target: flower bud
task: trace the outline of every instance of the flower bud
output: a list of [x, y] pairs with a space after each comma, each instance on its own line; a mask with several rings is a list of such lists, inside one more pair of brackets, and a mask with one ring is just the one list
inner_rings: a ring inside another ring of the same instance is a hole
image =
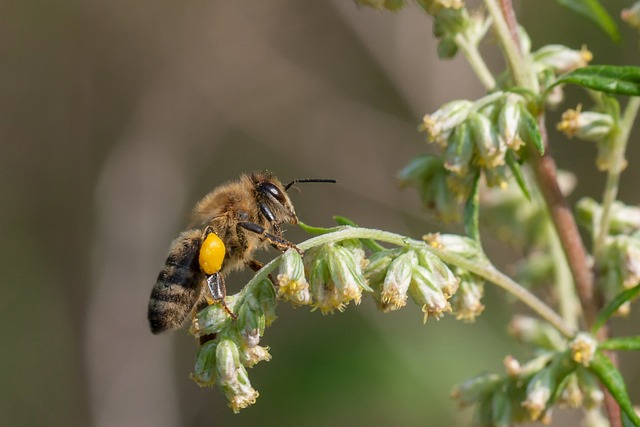
[[486, 168], [494, 168], [505, 163], [505, 158], [507, 147], [503, 139], [497, 133], [489, 118], [482, 114], [472, 112], [468, 114], [467, 122], [469, 125], [477, 148], [478, 156], [476, 159], [477, 164]]
[[476, 403], [489, 394], [500, 385], [501, 381], [498, 375], [490, 373], [485, 373], [469, 379], [463, 383], [455, 387], [451, 394], [453, 398], [459, 401], [462, 406], [468, 406]]
[[581, 332], [576, 335], [576, 336], [569, 344], [572, 354], [572, 359], [576, 362], [588, 368], [595, 355], [598, 345], [597, 340], [587, 333]]
[[258, 345], [260, 338], [260, 336], [264, 334], [265, 324], [265, 317], [264, 312], [257, 299], [254, 294], [248, 294], [245, 298], [239, 309], [236, 325], [238, 331], [245, 346], [250, 348]]
[[507, 355], [503, 360], [503, 364], [508, 376], [513, 378], [517, 378], [521, 373], [521, 366], [518, 360], [511, 355]]
[[394, 259], [390, 264], [383, 282], [380, 299], [383, 305], [389, 310], [396, 310], [406, 305], [407, 293], [411, 282], [412, 268], [417, 262], [417, 257], [413, 251], [408, 251]]
[[474, 150], [474, 142], [470, 127], [464, 122], [455, 128], [451, 137], [448, 142], [446, 150], [444, 154], [444, 168], [460, 176], [464, 176], [468, 174]]
[[460, 280], [460, 284], [458, 289], [452, 297], [451, 301], [453, 312], [456, 316], [456, 319], [469, 323], [474, 322], [477, 316], [481, 314], [485, 308], [481, 301], [484, 291], [483, 280], [477, 276], [463, 270], [457, 268], [456, 273]]
[[257, 345], [252, 347], [241, 347], [239, 353], [239, 358], [242, 364], [247, 367], [250, 368], [254, 366], [258, 363], [262, 361], [271, 361], [271, 356], [269, 352], [269, 348]]
[[461, 0], [417, 0], [418, 5], [422, 7], [427, 13], [433, 16], [439, 12], [443, 9], [451, 8], [452, 9], [459, 9], [464, 7], [464, 2]]
[[311, 304], [311, 295], [309, 289], [309, 285], [305, 277], [303, 260], [299, 253], [293, 249], [289, 249], [284, 254], [277, 278], [279, 285], [277, 294], [279, 298], [289, 301], [294, 306], [307, 305]]
[[430, 246], [436, 249], [448, 252], [453, 253], [466, 259], [469, 259], [485, 265], [489, 264], [482, 250], [476, 241], [467, 237], [451, 234], [446, 234], [432, 233], [423, 236], [423, 240]]
[[402, 253], [401, 250], [395, 249], [390, 250], [384, 250], [373, 253], [369, 258], [369, 262], [364, 271], [365, 278], [372, 288], [381, 287], [387, 273], [388, 268], [393, 260]]
[[422, 199], [424, 205], [429, 209], [435, 211], [441, 221], [451, 221], [458, 220], [460, 216], [460, 202], [457, 197], [451, 190], [448, 184], [448, 178], [455, 175], [448, 172], [444, 167], [441, 157], [430, 155], [426, 155], [415, 159], [399, 173], [399, 182], [401, 187], [409, 185], [416, 187]]
[[275, 310], [277, 302], [276, 299], [276, 293], [273, 285], [269, 279], [265, 279], [256, 286], [255, 296], [264, 316], [264, 325], [269, 326], [276, 318]]
[[[618, 201], [616, 201], [611, 204], [609, 215], [609, 234], [613, 235], [620, 234], [631, 234], [640, 229], [640, 208], [633, 206], [628, 206]], [[602, 210], [601, 206], [594, 200], [590, 198], [584, 198], [579, 200], [576, 206], [577, 216], [580, 223], [592, 232], [599, 227]]]
[[636, 29], [640, 29], [640, 2], [636, 2], [629, 8], [621, 10], [621, 19], [625, 22], [631, 27]]
[[584, 47], [580, 50], [576, 50], [560, 45], [547, 45], [532, 54], [533, 60], [540, 68], [549, 67], [557, 74], [563, 74], [588, 65], [593, 57], [592, 53]]
[[546, 368], [541, 370], [533, 376], [527, 387], [526, 400], [522, 402], [522, 406], [526, 408], [529, 414], [530, 420], [537, 420], [542, 415], [551, 396], [554, 390], [555, 386], [552, 369]]
[[456, 293], [460, 281], [453, 273], [445, 263], [441, 261], [438, 257], [424, 248], [420, 248], [416, 251], [418, 256], [418, 264], [423, 267], [429, 272], [431, 283], [442, 292], [447, 299]]
[[599, 273], [599, 283], [608, 299], [612, 299], [619, 293], [636, 285], [640, 282], [640, 240], [629, 236], [622, 235], [606, 238], [604, 246], [596, 261], [595, 267]]
[[449, 137], [454, 128], [465, 120], [473, 103], [467, 100], [455, 100], [444, 105], [431, 115], [425, 115], [423, 119], [423, 123], [419, 126], [419, 130], [426, 132], [430, 142], [435, 142], [445, 148]]
[[522, 97], [514, 94], [506, 94], [504, 104], [499, 114], [498, 123], [500, 134], [504, 140], [507, 147], [515, 151], [517, 151], [524, 143], [519, 135], [519, 129], [521, 126], [521, 105], [523, 101]]
[[570, 109], [564, 112], [562, 116], [562, 121], [557, 125], [557, 129], [562, 132], [568, 137], [571, 138], [575, 136], [581, 139], [590, 141], [599, 142], [608, 137], [613, 129], [614, 125], [614, 118], [609, 114], [588, 111], [582, 112], [579, 105], [576, 110]]
[[563, 350], [565, 347], [565, 341], [556, 329], [552, 328], [549, 324], [541, 320], [527, 316], [517, 315], [512, 320], [508, 329], [510, 334], [520, 341], [527, 344], [532, 344], [538, 347], [550, 350]]
[[558, 400], [560, 404], [562, 404], [571, 408], [578, 408], [582, 406], [583, 398], [583, 394], [579, 386], [578, 379], [575, 374], [570, 374], [565, 386], [564, 390], [562, 391]]
[[217, 372], [218, 385], [224, 393], [229, 401], [229, 405], [236, 414], [239, 410], [247, 407], [255, 402], [259, 394], [250, 384], [246, 370], [240, 362], [238, 349], [235, 343], [229, 339], [225, 339], [218, 344], [216, 352]]
[[370, 292], [372, 291], [366, 282], [362, 270], [362, 261], [364, 258], [362, 250], [352, 250], [340, 245], [335, 245], [330, 253], [329, 260], [329, 268], [332, 279], [336, 288], [346, 304], [353, 300], [356, 305], [360, 303], [363, 289]]
[[576, 371], [576, 375], [578, 379], [578, 383], [583, 395], [583, 404], [586, 409], [595, 409], [602, 406], [604, 399], [604, 395], [600, 387], [599, 382], [591, 372], [585, 369], [579, 367]]
[[[197, 313], [192, 322], [189, 332], [193, 335], [197, 337], [205, 335], [218, 333], [228, 324], [231, 319], [229, 315], [221, 304], [212, 304]], [[234, 295], [226, 298], [227, 306], [234, 306], [237, 297]]]
[[211, 386], [215, 383], [216, 361], [216, 353], [217, 341], [208, 341], [200, 347], [196, 359], [194, 370], [190, 377], [198, 386], [203, 387]]
[[423, 322], [425, 323], [430, 315], [439, 320], [446, 312], [451, 312], [451, 307], [443, 291], [435, 286], [432, 281], [433, 276], [430, 271], [419, 265], [413, 266], [412, 278], [409, 289], [409, 292], [416, 303], [422, 306], [422, 310], [424, 314]]

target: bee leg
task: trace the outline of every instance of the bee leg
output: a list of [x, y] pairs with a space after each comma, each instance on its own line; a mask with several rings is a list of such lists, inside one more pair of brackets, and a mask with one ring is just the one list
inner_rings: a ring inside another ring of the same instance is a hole
[[268, 241], [272, 246], [281, 251], [284, 252], [288, 249], [293, 248], [302, 255], [302, 252], [295, 244], [275, 235], [270, 233], [263, 227], [257, 224], [250, 222], [239, 222], [238, 225], [248, 230], [254, 232], [258, 234], [264, 239]]
[[209, 289], [212, 299], [214, 303], [220, 303], [228, 314], [236, 321], [237, 317], [229, 308], [226, 304], [225, 300], [226, 294], [226, 287], [222, 275], [218, 273], [214, 273], [214, 274], [207, 277], [207, 285]]
[[[254, 272], [256, 272], [260, 270], [264, 265], [264, 264], [259, 261], [255, 260], [250, 260], [245, 263], [247, 267], [251, 268]], [[277, 287], [277, 283], [274, 279], [272, 275], [273, 274], [268, 274], [269, 279], [274, 286], [275, 287]]]

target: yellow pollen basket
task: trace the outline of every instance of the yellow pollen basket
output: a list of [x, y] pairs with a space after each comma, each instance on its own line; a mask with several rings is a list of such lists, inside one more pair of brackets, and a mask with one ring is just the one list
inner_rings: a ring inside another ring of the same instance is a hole
[[211, 275], [220, 271], [225, 256], [226, 250], [224, 243], [216, 234], [212, 232], [207, 235], [201, 246], [199, 254], [199, 263], [200, 267], [206, 274]]

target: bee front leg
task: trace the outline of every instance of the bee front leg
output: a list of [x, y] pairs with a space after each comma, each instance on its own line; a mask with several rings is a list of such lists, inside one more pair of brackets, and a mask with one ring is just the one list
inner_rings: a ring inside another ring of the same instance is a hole
[[270, 233], [263, 227], [257, 224], [250, 222], [238, 222], [239, 226], [260, 235], [263, 239], [267, 240], [272, 246], [281, 251], [284, 252], [288, 249], [292, 248], [301, 254], [303, 253], [295, 244], [282, 238]]
[[[237, 319], [237, 315], [232, 312], [226, 304], [225, 298], [226, 296], [226, 288], [223, 276], [219, 273], [215, 273], [207, 277], [206, 281], [211, 295], [211, 303], [220, 303], [228, 314], [235, 320]], [[206, 300], [209, 300], [208, 296]]]

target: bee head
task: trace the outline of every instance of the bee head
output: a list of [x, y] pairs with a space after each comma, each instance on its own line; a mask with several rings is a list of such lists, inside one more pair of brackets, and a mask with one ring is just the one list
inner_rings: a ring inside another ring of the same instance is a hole
[[296, 225], [298, 221], [292, 202], [286, 192], [286, 189], [279, 180], [270, 173], [266, 172], [254, 173], [251, 176], [256, 193], [256, 201], [261, 214], [272, 224], [276, 226], [285, 223]]

